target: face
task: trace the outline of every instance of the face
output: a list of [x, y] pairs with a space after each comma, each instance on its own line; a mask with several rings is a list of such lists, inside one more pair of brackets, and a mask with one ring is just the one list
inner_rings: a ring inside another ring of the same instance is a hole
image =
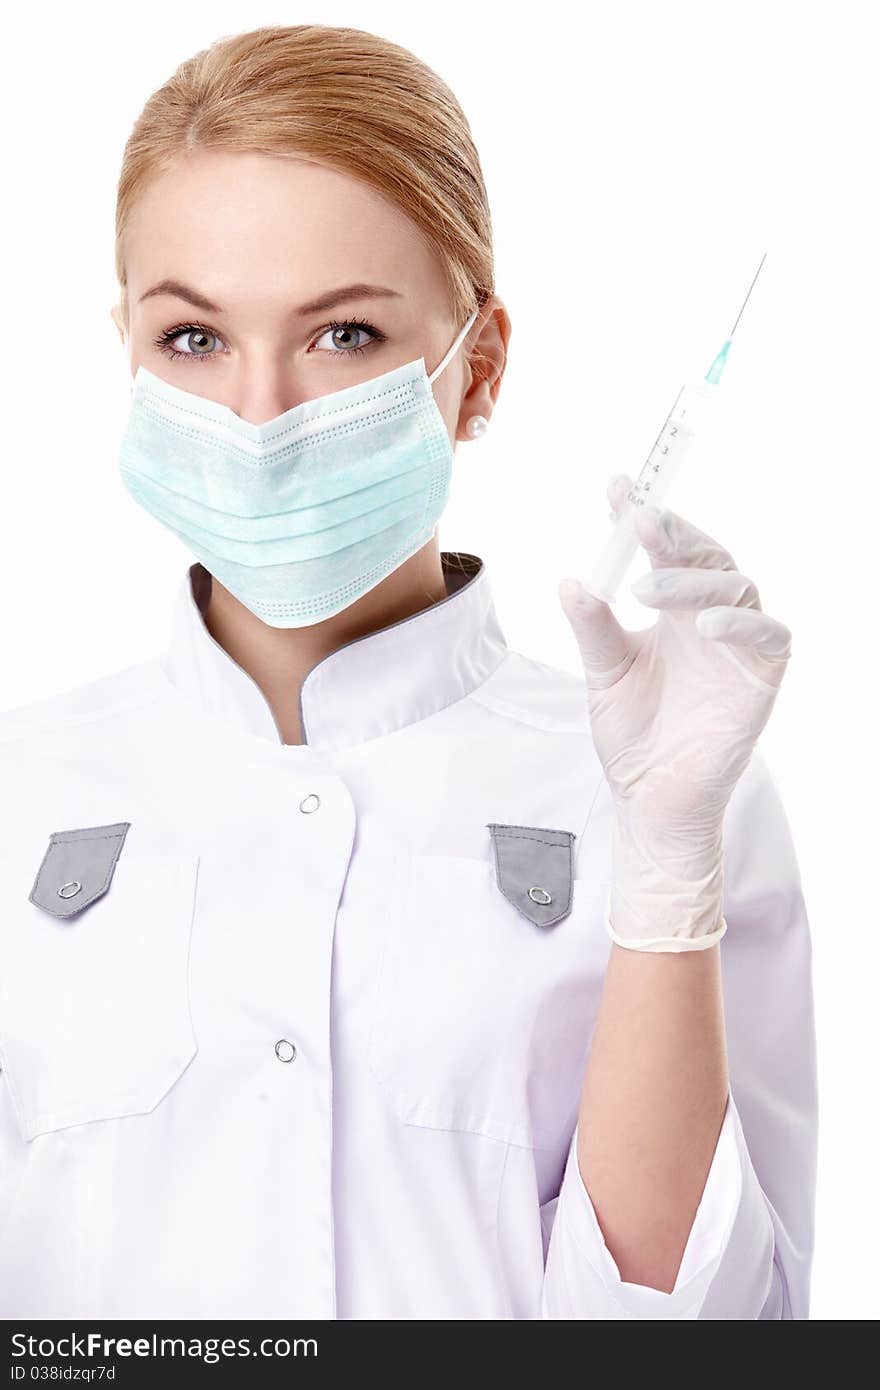
[[[111, 311], [128, 354], [132, 376], [141, 364], [171, 384], [226, 405], [251, 424], [265, 423], [299, 403], [363, 381], [423, 356], [429, 374], [439, 363], [463, 324], [452, 319], [439, 258], [407, 217], [375, 191], [354, 178], [316, 163], [257, 154], [198, 151], [182, 159], [151, 183], [135, 207], [126, 234], [129, 323], [124, 323], [119, 305]], [[508, 324], [505, 309], [496, 298], [486, 306], [432, 389], [453, 441], [466, 438], [466, 420], [478, 413], [489, 419], [503, 368]], [[467, 366], [467, 356], [477, 342], [484, 362], [478, 375]]]

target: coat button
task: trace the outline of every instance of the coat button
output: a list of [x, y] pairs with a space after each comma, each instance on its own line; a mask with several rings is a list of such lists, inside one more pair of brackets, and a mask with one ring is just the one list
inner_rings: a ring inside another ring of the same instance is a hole
[[316, 811], [320, 805], [320, 797], [313, 793], [308, 795], [301, 801], [299, 809], [306, 814]]
[[529, 889], [528, 895], [532, 901], [542, 905], [546, 905], [552, 902], [552, 895], [544, 888], [535, 886]]
[[286, 1039], [282, 1039], [275, 1043], [275, 1052], [277, 1057], [284, 1062], [290, 1062], [295, 1059], [297, 1052], [295, 1045]]

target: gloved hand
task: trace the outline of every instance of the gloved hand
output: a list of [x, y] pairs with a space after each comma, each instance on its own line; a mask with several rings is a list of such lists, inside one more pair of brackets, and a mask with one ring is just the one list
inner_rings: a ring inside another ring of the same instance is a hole
[[[652, 952], [703, 949], [719, 941], [727, 927], [722, 915], [722, 824], [726, 805], [770, 715], [792, 651], [790, 629], [762, 612], [755, 583], [738, 572], [731, 554], [677, 513], [644, 506], [636, 513], [636, 529], [653, 567], [632, 586], [640, 601], [661, 611], [656, 624], [634, 633], [623, 629], [607, 604], [589, 595], [576, 580], [562, 580], [558, 592], [580, 649], [586, 677], [591, 729], [616, 808], [607, 930], [619, 945]], [[621, 509], [633, 479], [621, 474], [609, 482], [608, 495], [615, 512]]]

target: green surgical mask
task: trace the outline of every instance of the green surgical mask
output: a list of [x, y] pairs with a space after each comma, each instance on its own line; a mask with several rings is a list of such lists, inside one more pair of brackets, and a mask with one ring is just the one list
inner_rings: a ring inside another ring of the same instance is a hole
[[137, 502], [179, 537], [206, 569], [251, 611], [272, 627], [291, 628], [314, 624], [346, 608], [403, 563], [430, 539], [448, 496], [454, 450], [431, 386], [453, 357], [478, 314], [474, 311], [430, 377], [422, 357], [371, 379], [300, 404], [262, 425], [249, 424], [228, 407], [173, 386], [140, 365], [133, 379], [131, 411], [121, 443], [119, 465], [124, 485]]

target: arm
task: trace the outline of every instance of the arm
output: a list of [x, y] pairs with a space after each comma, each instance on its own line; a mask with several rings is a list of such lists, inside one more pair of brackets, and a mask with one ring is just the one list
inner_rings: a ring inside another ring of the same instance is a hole
[[[581, 1119], [572, 1138], [558, 1194], [541, 1209], [545, 1239], [544, 1318], [620, 1318], [738, 1320], [808, 1318], [816, 1175], [817, 1095], [810, 928], [796, 853], [781, 798], [763, 756], [758, 749], [734, 792], [724, 824], [724, 916], [729, 928], [718, 948], [684, 955], [686, 962], [720, 953], [730, 1091], [721, 1129], [673, 1288], [649, 1286], [647, 1271], [629, 1268], [615, 1228], [604, 1234], [579, 1167]], [[641, 1203], [638, 1176], [630, 1196]], [[649, 1235], [655, 1216], [648, 1212]]]
[[[757, 741], [772, 711], [791, 653], [791, 632], [763, 611], [755, 583], [739, 571], [730, 552], [684, 518], [641, 503], [631, 518], [653, 568], [632, 587], [643, 603], [660, 611], [653, 628], [630, 632], [621, 626], [608, 604], [569, 579], [559, 590], [583, 658], [592, 735], [615, 805], [608, 928], [614, 941], [575, 1134], [560, 1194], [563, 1233], [544, 1297], [548, 1316], [606, 1316], [591, 1299], [580, 1303], [558, 1271], [577, 1267], [569, 1235], [626, 1316], [699, 1317], [705, 1304], [734, 1319], [783, 1315], [780, 1269], [774, 1257], [779, 1215], [763, 1197], [732, 1095], [722, 1107], [728, 1082], [719, 954], [727, 970], [724, 866], [729, 805], [743, 802], [740, 786], [758, 787], [755, 818], [744, 825], [763, 872], [750, 885], [761, 901], [743, 943], [754, 947], [762, 932], [774, 943], [783, 891], [795, 909], [798, 888], [790, 845], [776, 864], [763, 862], [764, 840], [784, 845], [783, 816], [769, 779], [751, 771]], [[773, 1057], [759, 1058], [754, 1079], [785, 1114], [787, 1077], [773, 1078]], [[785, 991], [795, 982], [777, 978], [768, 1034], [791, 1007]], [[756, 997], [763, 984], [760, 955], [754, 953], [745, 985]], [[624, 474], [608, 486], [613, 507], [621, 512], [630, 480]], [[734, 1023], [761, 1034], [763, 1022], [745, 1017]], [[766, 1125], [785, 1152], [778, 1123]], [[671, 1300], [665, 1312], [655, 1308], [663, 1295]], [[768, 1173], [778, 1166], [768, 1150]]]
[[705, 951], [651, 954], [612, 946], [585, 1079], [579, 1117], [577, 1155], [580, 1171], [607, 1244], [623, 1280], [671, 1293], [714, 1155], [726, 1109], [728, 1080], [719, 944]]

